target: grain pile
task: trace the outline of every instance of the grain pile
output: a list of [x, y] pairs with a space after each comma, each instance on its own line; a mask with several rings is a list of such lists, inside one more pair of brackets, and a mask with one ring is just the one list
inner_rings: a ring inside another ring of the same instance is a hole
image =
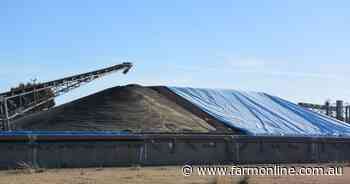
[[134, 132], [208, 132], [215, 131], [215, 128], [202, 119], [172, 101], [152, 88], [144, 87], [137, 85], [130, 85], [126, 86], [115, 87], [83, 98], [61, 106], [25, 117], [14, 122], [15, 130], [33, 130], [56, 131], [95, 131], [118, 130], [126, 130]]

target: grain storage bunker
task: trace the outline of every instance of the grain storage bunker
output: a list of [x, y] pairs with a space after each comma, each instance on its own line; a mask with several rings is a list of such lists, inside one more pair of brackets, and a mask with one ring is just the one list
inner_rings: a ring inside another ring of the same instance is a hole
[[[12, 120], [9, 127], [8, 121], [4, 125], [14, 131], [1, 131], [0, 136], [0, 168], [16, 167], [19, 163], [23, 162], [42, 167], [86, 167], [136, 165], [210, 164], [251, 163], [300, 163], [346, 161], [350, 161], [350, 126], [343, 122], [305, 109], [293, 103], [265, 93], [212, 89], [158, 86], [144, 87], [140, 85], [128, 85], [111, 88], [66, 104], [46, 110], [39, 110], [23, 117]], [[23, 103], [18, 96], [24, 94], [17, 90], [5, 95], [2, 102], [2, 113], [7, 121], [17, 111], [15, 106], [8, 108], [8, 100], [14, 98], [14, 104]], [[78, 75], [70, 79], [84, 81], [89, 75]], [[49, 90], [56, 83], [47, 83], [38, 86]], [[95, 71], [92, 76], [99, 76], [102, 74]], [[53, 100], [50, 95], [46, 100]], [[59, 94], [59, 90], [52, 93]], [[48, 96], [38, 94], [44, 98]], [[29, 99], [36, 99], [35, 95]]]

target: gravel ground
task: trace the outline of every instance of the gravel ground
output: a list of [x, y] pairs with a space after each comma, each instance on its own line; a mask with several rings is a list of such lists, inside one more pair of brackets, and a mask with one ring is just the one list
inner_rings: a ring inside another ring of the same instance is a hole
[[[181, 167], [177, 167], [137, 167], [115, 168], [101, 168], [79, 169], [64, 169], [42, 170], [39, 172], [30, 172], [27, 170], [22, 170], [0, 171], [0, 184], [114, 184], [118, 183], [143, 184], [176, 184], [180, 183], [189, 184], [228, 184], [243, 183], [244, 177], [236, 176], [232, 177], [226, 176], [200, 176], [196, 175], [186, 177], [182, 175]], [[344, 167], [344, 176], [283, 176], [275, 177], [269, 176], [259, 177], [255, 176], [249, 177], [245, 182], [251, 184], [271, 184], [269, 183], [279, 184], [347, 184], [350, 179], [350, 167]]]

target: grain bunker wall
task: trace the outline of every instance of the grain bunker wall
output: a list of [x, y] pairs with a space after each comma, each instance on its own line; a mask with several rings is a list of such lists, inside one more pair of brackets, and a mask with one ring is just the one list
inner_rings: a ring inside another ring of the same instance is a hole
[[350, 161], [350, 139], [346, 138], [318, 138], [296, 137], [254, 137], [222, 135], [150, 135], [126, 136], [128, 135], [90, 137], [74, 136], [69, 137], [63, 136], [47, 136], [0, 136], [0, 168], [4, 169], [15, 168], [24, 163], [35, 166], [46, 168], [100, 167], [142, 165], [148, 166], [155, 165], [211, 164], [230, 164], [234, 163], [247, 164], [294, 163], [333, 162]]

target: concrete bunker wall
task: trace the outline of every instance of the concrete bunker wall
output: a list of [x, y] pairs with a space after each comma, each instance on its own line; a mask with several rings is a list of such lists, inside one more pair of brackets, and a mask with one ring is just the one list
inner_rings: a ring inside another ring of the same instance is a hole
[[8, 142], [4, 141], [0, 142], [0, 168], [6, 169], [18, 167], [21, 163], [25, 163], [46, 168], [102, 167], [140, 165], [172, 165], [195, 164], [231, 164], [235, 163], [244, 164], [298, 163], [331, 162], [337, 162], [350, 161], [350, 139], [299, 138], [277, 137], [273, 138], [269, 137], [241, 137], [229, 136], [209, 137], [204, 136], [198, 137], [196, 136], [157, 138], [157, 136], [140, 140], [126, 140], [118, 141], [114, 140], [78, 141], [34, 141], [28, 142], [24, 141]]

